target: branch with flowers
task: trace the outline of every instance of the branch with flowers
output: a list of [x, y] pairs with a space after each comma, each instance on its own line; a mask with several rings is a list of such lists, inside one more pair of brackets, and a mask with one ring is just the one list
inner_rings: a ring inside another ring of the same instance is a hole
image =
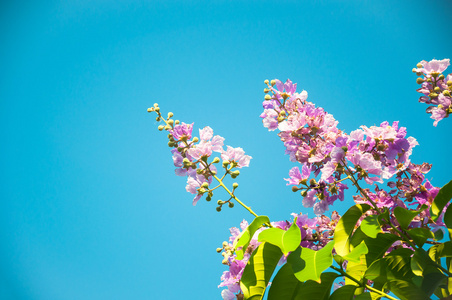
[[[228, 267], [221, 277], [222, 297], [227, 300], [244, 299], [284, 299], [429, 299], [434, 295], [439, 298], [452, 296], [452, 210], [449, 206], [452, 196], [452, 181], [440, 189], [432, 185], [426, 177], [432, 166], [427, 163], [415, 164], [410, 158], [414, 147], [418, 145], [415, 138], [407, 136], [407, 130], [396, 122], [383, 122], [378, 126], [363, 126], [348, 134], [337, 127], [338, 123], [332, 115], [307, 100], [307, 91], [296, 92], [297, 85], [288, 80], [284, 83], [276, 79], [265, 83], [262, 119], [264, 127], [271, 131], [277, 131], [292, 162], [302, 164], [292, 168], [286, 180], [294, 192], [299, 192], [304, 207], [312, 207], [316, 217], [310, 218], [305, 214], [292, 214], [292, 220], [272, 222], [267, 216], [258, 215], [235, 195], [239, 183], [226, 187], [225, 180], [228, 176], [235, 180], [240, 174], [240, 169], [249, 166], [251, 156], [245, 154], [244, 149], [224, 145], [224, 138], [214, 134], [210, 126], [199, 130], [199, 138], [193, 135], [193, 126], [173, 119], [173, 113], [163, 116], [157, 103], [147, 111], [157, 113], [156, 121], [165, 123], [157, 128], [167, 131], [176, 175], [187, 177], [186, 191], [194, 195], [193, 206], [202, 198], [211, 201], [217, 188], [223, 188], [231, 198], [227, 200], [218, 200], [216, 209], [219, 213], [225, 204], [231, 208], [237, 203], [255, 217], [251, 223], [243, 221], [238, 228], [230, 228], [231, 235], [217, 251], [223, 255], [222, 263]], [[440, 61], [420, 62], [413, 71], [425, 77], [416, 81], [421, 84], [422, 102], [437, 105], [429, 110], [435, 123], [452, 113], [451, 100], [452, 75], [441, 75], [449, 64], [449, 59]], [[324, 215], [336, 201], [345, 201], [344, 190], [355, 188], [354, 203], [341, 217], [335, 210], [329, 215]]]

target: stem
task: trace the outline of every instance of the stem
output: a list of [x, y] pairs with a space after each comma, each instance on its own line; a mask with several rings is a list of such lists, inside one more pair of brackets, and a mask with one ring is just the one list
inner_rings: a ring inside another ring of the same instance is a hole
[[216, 176], [217, 175], [212, 174], [212, 175], [219, 183], [229, 194], [230, 196], [246, 209], [253, 215], [256, 217], [258, 217], [258, 216], [251, 208], [247, 206], [242, 202], [226, 187], [221, 179]]
[[361, 282], [347, 273], [340, 269], [334, 266], [331, 266], [329, 267], [340, 273], [341, 275], [346, 277], [358, 284], [360, 287], [364, 287], [371, 291], [372, 291], [379, 294], [380, 295], [392, 300], [399, 300], [383, 292], [368, 285]]
[[374, 207], [377, 212], [381, 214], [382, 213], [375, 203], [359, 185], [357, 181], [354, 177], [353, 174], [345, 162], [342, 163], [344, 163], [344, 167], [347, 169], [349, 174], [348, 175], [353, 183], [354, 186], [358, 189], [362, 196], [366, 198]]

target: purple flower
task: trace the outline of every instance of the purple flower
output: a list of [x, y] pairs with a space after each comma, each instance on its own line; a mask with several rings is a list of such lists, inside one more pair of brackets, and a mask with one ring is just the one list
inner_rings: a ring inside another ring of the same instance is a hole
[[287, 185], [298, 185], [303, 181], [307, 181], [311, 172], [311, 168], [306, 165], [303, 165], [302, 169], [302, 173], [300, 173], [300, 171], [298, 167], [293, 167], [289, 172], [289, 178], [284, 180], [288, 181]]
[[265, 109], [263, 113], [259, 116], [262, 118], [263, 118], [263, 123], [264, 127], [268, 128], [269, 131], [272, 131], [278, 128], [278, 122], [277, 120], [278, 114], [275, 110], [271, 109]]
[[228, 289], [224, 289], [223, 291], [222, 289], [221, 295], [223, 299], [224, 300], [232, 300], [236, 299], [236, 298], [235, 294]]
[[192, 135], [193, 123], [191, 124], [185, 124], [183, 121], [181, 124], [175, 125], [173, 130], [171, 130], [171, 133], [176, 141], [184, 140], [188, 140], [191, 139]]
[[192, 194], [196, 194], [195, 198], [193, 200], [193, 205], [195, 206], [198, 201], [202, 196], [202, 194], [198, 193], [198, 190], [204, 182], [206, 182], [211, 183], [212, 179], [212, 177], [211, 177], [207, 180], [204, 175], [196, 174], [194, 176], [190, 176], [187, 178], [187, 182], [186, 191]]

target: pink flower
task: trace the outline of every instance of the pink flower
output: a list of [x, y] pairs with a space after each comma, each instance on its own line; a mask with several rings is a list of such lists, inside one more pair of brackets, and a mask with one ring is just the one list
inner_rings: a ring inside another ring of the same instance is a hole
[[223, 152], [222, 152], [221, 156], [222, 160], [227, 160], [231, 162], [235, 162], [236, 163], [238, 168], [247, 167], [249, 166], [250, 159], [253, 158], [250, 156], [245, 154], [244, 150], [240, 147], [234, 148], [230, 146], [227, 146], [227, 150]]
[[421, 72], [427, 75], [429, 75], [434, 72], [441, 73], [447, 69], [447, 68], [450, 64], [450, 60], [448, 59], [438, 60], [434, 59], [429, 62], [423, 60], [419, 63], [424, 67], [415, 69], [415, 72]]

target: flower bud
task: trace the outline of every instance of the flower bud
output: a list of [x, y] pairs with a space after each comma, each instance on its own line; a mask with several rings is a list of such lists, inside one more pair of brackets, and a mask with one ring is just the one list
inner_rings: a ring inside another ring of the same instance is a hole
[[206, 189], [208, 188], [209, 184], [206, 182], [205, 182], [200, 186]]
[[323, 193], [319, 193], [318, 195], [317, 193], [317, 197], [321, 200], [322, 200], [326, 197], [325, 196]]
[[198, 175], [202, 174], [203, 170], [201, 169], [197, 169], [196, 172]]
[[264, 91], [264, 93], [268, 93], [270, 90], [267, 88], [265, 88]]
[[424, 66], [420, 63], [419, 63], [415, 66], [418, 68], [422, 68]]
[[275, 80], [271, 80], [270, 84], [273, 86], [277, 83], [276, 82]]
[[271, 98], [271, 96], [267, 94], [266, 94], [264, 98], [266, 100], [270, 100]]
[[422, 72], [416, 72], [417, 77], [418, 76], [421, 76], [422, 74]]
[[156, 117], [156, 121], [159, 122], [160, 122], [161, 118], [160, 117]]
[[220, 162], [220, 159], [217, 157], [215, 157], [212, 162], [212, 163], [216, 163]]
[[452, 86], [452, 80], [448, 80], [447, 83], [448, 86]]
[[189, 159], [187, 158], [183, 158], [183, 164], [185, 165], [190, 163]]
[[211, 196], [209, 195], [207, 196], [206, 197], [206, 201], [209, 201], [207, 202], [211, 201]]
[[221, 207], [219, 205], [217, 208], [216, 206], [216, 211], [219, 212], [221, 211]]
[[195, 143], [199, 141], [198, 137], [194, 137], [193, 140], [194, 144]]
[[218, 200], [217, 203], [219, 205], [221, 205], [225, 203], [221, 200]]
[[237, 178], [235, 177], [239, 176], [240, 172], [239, 170], [235, 170], [237, 171], [233, 171], [231, 174], [231, 177], [233, 178]]
[[238, 183], [234, 182], [236, 183], [233, 183], [233, 187], [234, 189], [238, 188], [239, 184], [238, 186]]
[[226, 168], [230, 163], [228, 160], [224, 160], [222, 164], [224, 168], [225, 167]]
[[202, 187], [198, 189], [198, 193], [202, 195], [203, 194], [207, 191]]
[[444, 80], [445, 76], [442, 74], [437, 78], [440, 80]]
[[341, 149], [345, 152], [349, 151], [348, 150], [347, 146], [342, 146]]
[[225, 248], [218, 248], [217, 247], [216, 252], [219, 253]]
[[292, 192], [297, 192], [299, 189], [297, 186], [292, 186]]
[[179, 124], [180, 122], [181, 121], [177, 120], [176, 119], [175, 124]]
[[310, 180], [310, 185], [312, 186], [316, 186], [317, 184], [316, 180], [313, 178]]
[[169, 125], [173, 125], [174, 124], [174, 120], [170, 119], [168, 122]]
[[154, 108], [149, 108], [148, 107], [147, 112], [153, 112], [154, 110]]
[[300, 193], [302, 197], [306, 197], [307, 193], [307, 191], [306, 190], [302, 190], [304, 191], [300, 191], [302, 192]]
[[154, 107], [158, 107], [158, 103], [154, 103], [153, 105]]
[[160, 108], [159, 107], [155, 107], [154, 111], [155, 110], [157, 112], [161, 111], [160, 110]]
[[414, 73], [416, 73], [416, 68], [413, 68], [412, 71]]
[[163, 125], [159, 125], [158, 128], [159, 131], [161, 131], [165, 128], [164, 127]]
[[426, 81], [430, 83], [432, 83], [432, 79], [431, 78], [427, 78], [427, 80]]
[[169, 147], [174, 147], [174, 142], [173, 141], [169, 141], [168, 144]]
[[268, 86], [269, 80], [265, 80], [264, 83], [265, 84], [267, 84]]
[[[227, 258], [226, 257], [223, 261], [222, 259], [222, 264], [227, 265], [229, 264], [227, 263], [229, 263]], [[216, 211], [221, 211], [221, 208], [220, 210], [216, 209], [218, 210]]]
[[438, 86], [434, 88], [434, 91], [437, 93], [439, 93], [441, 90]]
[[424, 79], [422, 78], [417, 78], [416, 81], [417, 84], [422, 84], [424, 81]]
[[449, 90], [444, 90], [443, 93], [444, 96], [448, 96], [449, 97], [451, 95]]
[[433, 92], [429, 94], [430, 99], [431, 98], [435, 98], [438, 97], [438, 94]]
[[434, 71], [430, 73], [431, 76], [435, 78], [439, 76], [438, 75], [441, 73]]
[[171, 112], [168, 112], [168, 118], [174, 117], [172, 116], [175, 115]]
[[224, 241], [222, 244], [223, 248], [225, 248], [229, 245], [227, 241]]
[[233, 208], [234, 207], [234, 203], [233, 202], [229, 202], [228, 205], [229, 208]]
[[167, 125], [163, 128], [166, 130], [170, 130], [171, 128], [171, 126]]

